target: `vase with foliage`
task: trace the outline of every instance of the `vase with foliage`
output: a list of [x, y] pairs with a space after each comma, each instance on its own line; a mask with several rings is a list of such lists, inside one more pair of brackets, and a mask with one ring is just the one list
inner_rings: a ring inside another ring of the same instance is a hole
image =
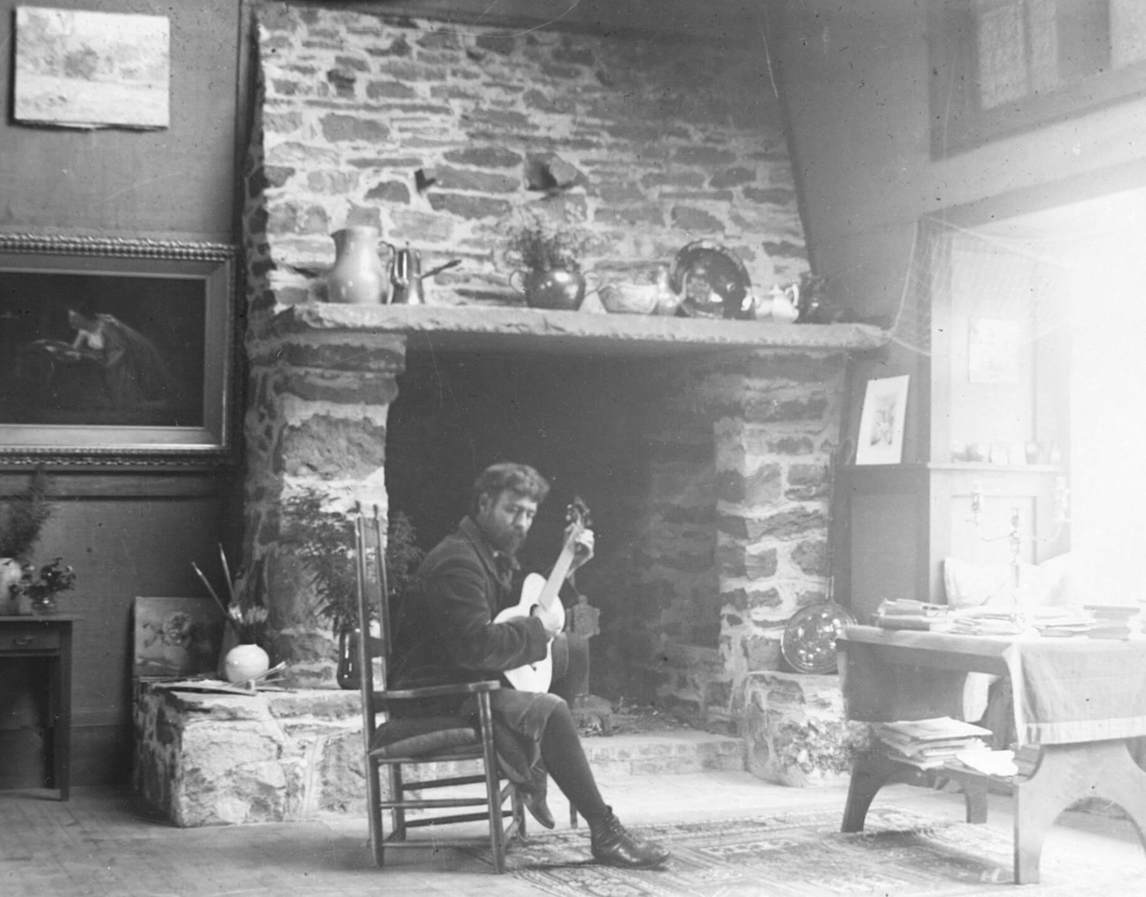
[[263, 564], [255, 563], [249, 576], [241, 571], [234, 576], [223, 545], [219, 545], [218, 550], [224, 586], [223, 590], [217, 590], [197, 562], [191, 562], [192, 568], [222, 612], [226, 626], [220, 661], [221, 672], [231, 683], [245, 683], [263, 679], [270, 670], [270, 657], [264, 645], [269, 613], [264, 601]]
[[510, 278], [511, 285], [525, 296], [527, 304], [534, 308], [575, 310], [580, 307], [586, 292], [586, 279], [581, 269], [582, 260], [592, 243], [590, 234], [569, 217], [536, 208], [528, 208], [518, 212], [505, 226], [505, 259], [515, 269]]
[[56, 599], [58, 594], [73, 588], [76, 580], [76, 575], [72, 567], [64, 563], [62, 557], [58, 557], [38, 567], [28, 563], [24, 566], [21, 580], [15, 587], [18, 601], [26, 597], [28, 606], [32, 613], [45, 614], [55, 613], [57, 609]]
[[[360, 681], [357, 656], [357, 639], [362, 636], [358, 624], [356, 559], [355, 552], [356, 539], [353, 519], [330, 507], [326, 498], [315, 490], [306, 489], [288, 499], [286, 505], [295, 551], [312, 576], [317, 603], [314, 612], [327, 620], [338, 643], [337, 681], [341, 688], [357, 688]], [[423, 555], [416, 542], [414, 527], [409, 517], [400, 511], [389, 516], [386, 546], [387, 582], [391, 601], [403, 593]]]
[[55, 611], [57, 594], [73, 588], [76, 578], [74, 570], [60, 557], [38, 566], [31, 562], [32, 552], [40, 537], [42, 529], [52, 514], [52, 505], [48, 498], [49, 479], [42, 469], [37, 469], [24, 489], [0, 503], [0, 613], [50, 613]]

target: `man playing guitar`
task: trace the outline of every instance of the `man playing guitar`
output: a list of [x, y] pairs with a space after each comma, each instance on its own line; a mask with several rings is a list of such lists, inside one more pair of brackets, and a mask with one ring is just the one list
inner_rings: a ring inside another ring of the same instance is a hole
[[[518, 553], [549, 490], [549, 483], [531, 466], [505, 462], [488, 467], [474, 483], [470, 511], [454, 531], [426, 555], [400, 607], [396, 608], [393, 681], [398, 688], [500, 677], [511, 685], [516, 671], [528, 670], [548, 659], [551, 642], [562, 630], [565, 616], [555, 593], [567, 575], [593, 557], [593, 535], [581, 513], [572, 514], [555, 571], [539, 590], [536, 599], [519, 603], [512, 587]], [[633, 867], [659, 866], [669, 858], [666, 848], [628, 833], [602, 798], [582, 747], [573, 716], [564, 699], [547, 691], [523, 690], [519, 685], [492, 692], [491, 697], [496, 729], [506, 736], [497, 742], [504, 769], [519, 788], [532, 815], [546, 828], [555, 825], [545, 797], [548, 774], [589, 824], [593, 857], [604, 864]], [[468, 712], [465, 706], [434, 706], [427, 713]]]

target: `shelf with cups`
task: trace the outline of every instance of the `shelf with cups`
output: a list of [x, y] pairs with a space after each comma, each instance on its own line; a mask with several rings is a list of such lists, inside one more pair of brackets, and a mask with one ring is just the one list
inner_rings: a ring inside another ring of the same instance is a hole
[[361, 305], [307, 302], [287, 307], [267, 322], [261, 336], [269, 341], [314, 332], [405, 335], [411, 342], [426, 341], [438, 350], [491, 351], [560, 351], [638, 354], [661, 354], [726, 350], [786, 350], [810, 353], [861, 352], [877, 349], [886, 344], [889, 333], [875, 326], [857, 323], [795, 324], [761, 321], [596, 313], [503, 306], [451, 305]]

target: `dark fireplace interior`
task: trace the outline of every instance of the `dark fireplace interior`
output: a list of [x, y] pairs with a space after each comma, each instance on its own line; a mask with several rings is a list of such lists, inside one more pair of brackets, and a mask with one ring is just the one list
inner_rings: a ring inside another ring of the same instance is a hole
[[[567, 589], [567, 602], [579, 591], [601, 612], [601, 634], [591, 641], [591, 685], [594, 693], [637, 700], [653, 698], [642, 692], [641, 678], [625, 663], [628, 640], [653, 638], [651, 629], [638, 621], [643, 609], [659, 619], [657, 591], [646, 583], [651, 550], [647, 540], [652, 462], [658, 457], [659, 385], [665, 382], [664, 360], [603, 355], [558, 354], [527, 351], [494, 354], [483, 352], [411, 350], [387, 419], [386, 481], [391, 513], [405, 512], [413, 522], [420, 546], [428, 549], [453, 528], [466, 510], [472, 481], [485, 466], [499, 460], [519, 460], [539, 468], [553, 488], [541, 510], [522, 558], [524, 567], [547, 574], [559, 548], [567, 505], [576, 495], [588, 504], [597, 541], [596, 558], [576, 576], [576, 592]], [[678, 627], [671, 638], [715, 647], [720, 626], [715, 580], [708, 600], [703, 603], [709, 618]], [[712, 452], [710, 436], [700, 455]]]

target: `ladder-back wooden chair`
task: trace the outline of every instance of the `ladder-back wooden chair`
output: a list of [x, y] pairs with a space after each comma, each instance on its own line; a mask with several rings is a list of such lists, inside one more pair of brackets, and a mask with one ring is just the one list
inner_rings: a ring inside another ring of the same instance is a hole
[[[501, 687], [498, 680], [396, 690], [389, 689], [387, 681], [391, 634], [383, 525], [376, 505], [370, 514], [359, 506], [356, 522], [359, 633], [357, 658], [360, 674], [370, 839], [376, 865], [383, 866], [386, 846], [399, 844], [413, 847], [472, 846], [486, 843], [487, 837], [406, 840], [408, 830], [420, 827], [480, 821], [488, 821], [488, 842], [496, 872], [504, 872], [507, 843], [516, 834], [525, 835], [524, 805], [514, 786], [501, 776], [494, 745], [490, 693]], [[478, 726], [460, 716], [392, 717], [393, 708], [447, 695], [474, 695], [478, 711]], [[434, 778], [405, 779], [406, 771], [433, 764], [476, 763], [481, 771]], [[450, 788], [450, 795], [430, 799], [422, 793]], [[387, 772], [388, 795], [383, 797], [381, 771], [384, 766]], [[383, 819], [387, 810], [391, 819], [391, 831], [385, 835]], [[375, 682], [373, 657], [380, 659], [380, 675]], [[442, 810], [466, 808], [471, 811], [445, 815]]]

